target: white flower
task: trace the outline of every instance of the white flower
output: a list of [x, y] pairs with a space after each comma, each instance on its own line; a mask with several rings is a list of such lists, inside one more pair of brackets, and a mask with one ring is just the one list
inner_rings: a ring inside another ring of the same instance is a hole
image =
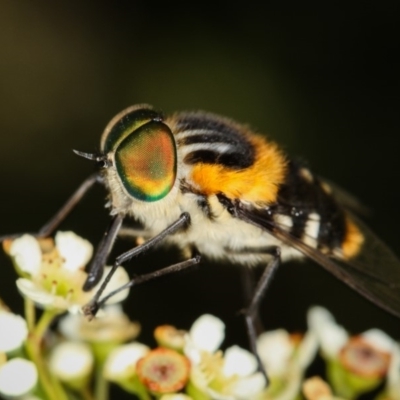
[[147, 354], [150, 350], [148, 346], [137, 342], [132, 343], [120, 346], [112, 351], [109, 355], [104, 366], [104, 375], [107, 380], [119, 382], [130, 377], [135, 374], [135, 367], [138, 360]]
[[204, 314], [195, 321], [185, 339], [185, 353], [192, 361], [196, 363], [200, 362], [201, 356], [201, 351], [213, 353], [219, 348], [224, 338], [225, 332], [225, 324], [220, 319], [208, 314]]
[[42, 254], [39, 243], [33, 236], [26, 234], [19, 238], [14, 240], [11, 245], [9, 252], [10, 256], [13, 257], [15, 262], [20, 270], [31, 275], [32, 275], [38, 272], [40, 268], [42, 259]]
[[317, 336], [322, 352], [328, 363], [328, 378], [334, 388], [339, 394], [344, 393], [350, 397], [356, 397], [377, 387], [385, 376], [390, 371], [391, 359], [395, 353], [395, 342], [385, 333], [377, 329], [372, 329], [355, 336], [349, 336], [342, 326], [338, 326], [330, 312], [321, 307], [313, 307], [309, 312], [308, 319], [310, 328]]
[[55, 346], [52, 351], [49, 358], [49, 365], [52, 372], [55, 375], [62, 381], [75, 388], [82, 388], [87, 382], [93, 369], [94, 359], [91, 351], [88, 345], [80, 342], [65, 341]]
[[57, 232], [55, 236], [55, 244], [60, 256], [64, 259], [63, 268], [72, 271], [79, 269], [86, 265], [92, 257], [93, 250], [93, 246], [86, 240], [78, 236], [74, 232], [68, 231], [70, 232]]
[[370, 329], [361, 334], [360, 337], [367, 343], [379, 350], [383, 352], [390, 353], [394, 350], [395, 344], [392, 338], [391, 338], [384, 332], [378, 329]]
[[[115, 290], [120, 288], [129, 282], [130, 278], [126, 271], [123, 267], [118, 267], [115, 271], [111, 279], [108, 283], [104, 291], [103, 292], [102, 297], [106, 296]], [[120, 291], [107, 300], [105, 304], [108, 305], [118, 303], [124, 300], [129, 294], [129, 288]], [[99, 289], [103, 282], [103, 281], [107, 276], [112, 267], [106, 266], [104, 269], [103, 276], [102, 280], [99, 282], [97, 286], [93, 288], [91, 292], [94, 293]]]
[[19, 397], [27, 394], [35, 388], [38, 378], [36, 366], [31, 362], [21, 358], [14, 358], [0, 366], [0, 394], [6, 397]]
[[204, 315], [196, 320], [186, 337], [185, 354], [192, 361], [191, 382], [196, 388], [210, 397], [217, 400], [248, 400], [257, 397], [265, 387], [266, 382], [264, 376], [259, 372], [257, 372], [257, 363], [254, 355], [238, 346], [233, 346], [227, 349], [224, 358], [221, 351], [217, 350], [223, 339], [223, 335], [225, 326], [222, 321], [217, 318], [210, 315]]
[[224, 339], [225, 333], [225, 325], [220, 319], [213, 316], [209, 314], [204, 314], [195, 321], [192, 326], [189, 333], [190, 339], [192, 341], [195, 343], [197, 348], [206, 351], [213, 352], [217, 350], [220, 346]]
[[315, 332], [323, 352], [329, 359], [340, 359], [340, 361], [348, 370], [365, 377], [373, 377], [384, 376], [387, 371], [389, 365], [390, 357], [395, 345], [394, 341], [387, 334], [380, 330], [376, 329], [371, 329], [357, 336], [350, 337], [343, 327], [336, 323], [331, 313], [322, 307], [314, 307], [310, 309], [308, 316], [308, 322], [311, 330]]
[[[17, 270], [22, 271], [25, 275], [16, 282], [19, 291], [26, 297], [30, 299], [39, 307], [62, 311], [67, 310], [74, 312], [80, 310], [83, 305], [87, 304], [102, 281], [91, 292], [83, 292], [82, 288], [88, 274], [83, 269], [92, 256], [93, 246], [86, 240], [71, 232], [57, 232], [54, 243], [51, 239], [42, 239], [36, 240], [33, 236], [25, 235], [13, 241], [9, 252], [17, 266]], [[104, 295], [128, 282], [129, 278], [125, 270], [120, 266], [116, 271], [105, 291]], [[129, 289], [125, 289], [107, 301], [107, 304], [118, 302], [124, 299], [129, 294]], [[105, 279], [110, 267], [106, 267], [102, 278]]]
[[82, 340], [94, 343], [106, 342], [121, 343], [134, 338], [139, 334], [140, 328], [139, 323], [131, 322], [125, 313], [124, 313], [120, 304], [115, 304], [104, 307], [103, 312], [103, 316], [89, 321], [86, 317], [81, 314], [76, 314], [68, 313], [62, 318], [59, 324], [59, 330], [65, 337], [71, 340]]
[[331, 313], [327, 310], [325, 308], [316, 306], [311, 308], [308, 313], [308, 325], [310, 330], [316, 334], [318, 340], [322, 350], [325, 355], [330, 358], [333, 359], [337, 357], [339, 352], [348, 341], [350, 337], [344, 328], [336, 323]]
[[28, 330], [26, 322], [22, 317], [14, 314], [10, 312], [0, 310], [0, 352], [8, 353], [21, 347], [26, 339], [28, 334]]
[[230, 383], [230, 387], [227, 394], [238, 399], [249, 399], [257, 396], [264, 388], [266, 383], [263, 375], [259, 372], [257, 372], [257, 362], [255, 356], [246, 350], [241, 348], [238, 346], [230, 346], [225, 352], [224, 356], [223, 373], [226, 378], [234, 380]]
[[[314, 358], [316, 354], [318, 344], [315, 336], [312, 332], [308, 332], [302, 337], [299, 335], [291, 335], [286, 331], [282, 329], [261, 333], [257, 341], [257, 348], [262, 362], [271, 380], [271, 384], [267, 390], [269, 394], [269, 389], [273, 390], [276, 395], [276, 399], [283, 400], [295, 398], [301, 388], [304, 372]], [[278, 394], [275, 387], [280, 387]]]
[[276, 330], [265, 332], [258, 337], [257, 344], [258, 351], [262, 362], [270, 377], [284, 375], [293, 354], [294, 348], [294, 344], [290, 337], [289, 333], [283, 329]]

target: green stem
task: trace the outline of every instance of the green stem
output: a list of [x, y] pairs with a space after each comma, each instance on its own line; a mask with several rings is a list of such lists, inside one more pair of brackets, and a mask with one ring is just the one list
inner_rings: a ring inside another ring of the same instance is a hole
[[58, 313], [57, 311], [51, 310], [45, 310], [36, 326], [30, 334], [26, 342], [26, 350], [29, 357], [35, 364], [38, 371], [40, 384], [48, 399], [67, 400], [69, 399], [61, 384], [55, 377], [51, 375], [42, 356], [41, 349], [43, 338], [50, 324]]
[[37, 324], [35, 328], [33, 329], [32, 334], [39, 343], [41, 343], [51, 323], [54, 319], [60, 312], [55, 310], [45, 310], [42, 315]]
[[27, 298], [25, 298], [24, 305], [25, 313], [25, 317], [26, 319], [29, 332], [32, 332], [34, 328], [36, 316], [36, 312], [33, 301]]
[[109, 385], [108, 381], [104, 378], [103, 373], [103, 363], [99, 363], [97, 366], [96, 370], [95, 385], [95, 396], [94, 396], [96, 400], [108, 400], [109, 394]]

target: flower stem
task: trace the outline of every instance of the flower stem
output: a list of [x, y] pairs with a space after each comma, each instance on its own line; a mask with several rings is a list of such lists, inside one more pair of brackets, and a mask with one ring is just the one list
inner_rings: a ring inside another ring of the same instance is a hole
[[54, 318], [59, 314], [59, 312], [54, 310], [45, 310], [42, 315], [37, 324], [35, 328], [33, 329], [32, 334], [38, 342], [39, 343], [41, 343], [46, 332]]
[[26, 319], [29, 332], [33, 332], [36, 316], [36, 312], [33, 301], [27, 298], [25, 298], [24, 305], [25, 313], [25, 317]]
[[103, 373], [103, 363], [99, 363], [96, 370], [95, 385], [95, 396], [94, 396], [96, 400], [108, 400], [109, 396], [109, 385], [108, 381], [104, 378]]
[[26, 343], [26, 350], [29, 357], [34, 363], [38, 371], [39, 379], [42, 388], [48, 399], [67, 400], [69, 399], [61, 384], [50, 372], [42, 356], [41, 349], [43, 338], [50, 324], [58, 313], [57, 311], [51, 310], [45, 310], [35, 328], [31, 331]]

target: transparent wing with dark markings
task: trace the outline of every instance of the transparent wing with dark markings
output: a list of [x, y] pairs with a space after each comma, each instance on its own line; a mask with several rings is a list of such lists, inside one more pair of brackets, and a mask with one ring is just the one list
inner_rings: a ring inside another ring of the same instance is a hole
[[384, 243], [361, 221], [356, 217], [348, 213], [349, 217], [361, 232], [364, 238], [361, 250], [356, 256], [348, 260], [346, 260], [339, 254], [333, 257], [339, 261], [344, 262], [353, 269], [356, 269], [360, 272], [383, 282], [391, 287], [397, 288], [399, 292], [398, 296], [400, 296], [400, 260], [388, 246]]
[[339, 255], [329, 257], [318, 250], [309, 246], [301, 240], [291, 235], [286, 228], [272, 221], [270, 216], [266, 210], [254, 209], [239, 202], [236, 209], [237, 215], [240, 219], [264, 229], [283, 242], [295, 248], [320, 265], [346, 284], [378, 306], [395, 315], [400, 317], [400, 261], [391, 250], [370, 231], [367, 227], [351, 215], [351, 218], [365, 237], [361, 252], [353, 260], [346, 260]]
[[361, 216], [366, 217], [371, 215], [372, 211], [369, 207], [364, 204], [355, 196], [335, 183], [325, 178], [319, 177], [320, 181], [327, 184], [330, 188], [334, 196], [338, 203], [342, 205], [344, 208]]

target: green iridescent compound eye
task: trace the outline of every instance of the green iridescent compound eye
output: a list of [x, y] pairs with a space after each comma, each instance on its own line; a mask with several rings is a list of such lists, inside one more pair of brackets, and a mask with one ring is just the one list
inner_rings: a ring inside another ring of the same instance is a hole
[[124, 138], [117, 148], [115, 154], [115, 166], [125, 188], [129, 194], [138, 199], [149, 202], [156, 201], [166, 196], [172, 188], [176, 179], [177, 159], [175, 142], [172, 133], [167, 125], [159, 121], [150, 121], [137, 129]]
[[161, 120], [161, 115], [150, 107], [152, 106], [144, 105], [136, 105], [124, 110], [113, 118], [106, 127], [101, 139], [101, 149], [104, 154], [116, 149], [123, 139], [142, 125], [152, 120]]

